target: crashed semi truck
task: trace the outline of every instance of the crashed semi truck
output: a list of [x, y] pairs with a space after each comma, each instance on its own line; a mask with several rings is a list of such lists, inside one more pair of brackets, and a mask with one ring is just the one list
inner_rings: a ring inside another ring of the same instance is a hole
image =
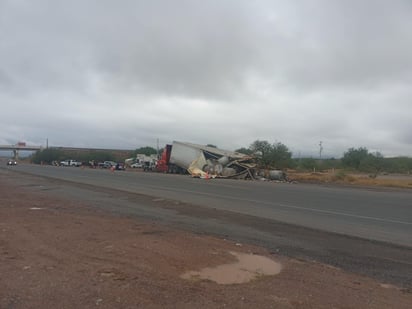
[[208, 178], [206, 177], [214, 178], [216, 177], [223, 178], [254, 179], [254, 170], [256, 166], [254, 158], [251, 156], [236, 152], [224, 150], [213, 147], [183, 142], [175, 141], [171, 144], [166, 145], [160, 158], [157, 163], [157, 171], [168, 173], [177, 173], [181, 174], [188, 173], [195, 177]]

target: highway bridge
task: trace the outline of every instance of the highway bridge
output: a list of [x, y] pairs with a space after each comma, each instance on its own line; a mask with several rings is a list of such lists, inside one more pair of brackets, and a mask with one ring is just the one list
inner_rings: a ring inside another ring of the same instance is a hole
[[13, 151], [13, 156], [16, 161], [19, 156], [19, 151], [36, 151], [41, 150], [47, 148], [51, 148], [60, 150], [71, 153], [88, 152], [104, 151], [113, 153], [123, 157], [127, 158], [133, 150], [123, 149], [117, 149], [95, 148], [87, 148], [75, 147], [53, 146], [49, 146], [47, 147], [31, 145], [27, 145], [25, 143], [20, 142], [14, 145], [0, 145], [0, 151]]
[[43, 147], [42, 146], [26, 145], [26, 143], [18, 143], [14, 145], [0, 145], [0, 150], [9, 151], [13, 151], [13, 153], [14, 159], [18, 160], [19, 151], [37, 151], [43, 149]]

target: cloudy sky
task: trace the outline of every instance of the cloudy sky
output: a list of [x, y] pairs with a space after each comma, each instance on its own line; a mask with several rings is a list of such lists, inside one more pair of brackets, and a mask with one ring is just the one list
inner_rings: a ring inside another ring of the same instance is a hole
[[174, 140], [216, 145], [229, 150], [248, 146], [256, 139], [285, 143], [295, 154], [318, 156], [319, 142], [323, 142], [323, 155], [339, 157], [350, 147], [366, 147], [371, 151], [380, 151], [384, 156], [412, 155], [412, 2], [408, 0], [298, 0], [292, 1], [260, 0], [162, 0], [75, 0], [69, 1], [47, 0], [0, 0], [0, 144], [14, 144], [19, 141], [37, 145], [63, 146], [132, 149], [147, 145], [155, 146], [158, 138], [161, 146]]

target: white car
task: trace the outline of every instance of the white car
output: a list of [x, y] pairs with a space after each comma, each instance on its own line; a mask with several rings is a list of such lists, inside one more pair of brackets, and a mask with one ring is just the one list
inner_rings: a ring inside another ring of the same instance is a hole
[[82, 163], [75, 160], [65, 160], [60, 162], [60, 166], [73, 166], [77, 167], [82, 165]]
[[103, 168], [109, 168], [116, 167], [117, 163], [113, 161], [104, 161], [103, 166]]

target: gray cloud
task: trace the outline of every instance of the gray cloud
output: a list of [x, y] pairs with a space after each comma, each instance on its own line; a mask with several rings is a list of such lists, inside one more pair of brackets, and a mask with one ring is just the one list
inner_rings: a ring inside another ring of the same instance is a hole
[[248, 146], [256, 138], [281, 141], [297, 151], [316, 153], [318, 141], [323, 140], [330, 154], [339, 155], [349, 147], [358, 145], [381, 149], [384, 154], [411, 154], [409, 131], [412, 70], [412, 6], [409, 1], [295, 1], [109, 1], [4, 1], [0, 2], [0, 105], [19, 106], [0, 116], [4, 129], [0, 134], [0, 143], [10, 143], [22, 138], [39, 144], [47, 137], [59, 144], [132, 148], [151, 143], [159, 137], [164, 143], [175, 139], [203, 143], [213, 143], [225, 148]]

